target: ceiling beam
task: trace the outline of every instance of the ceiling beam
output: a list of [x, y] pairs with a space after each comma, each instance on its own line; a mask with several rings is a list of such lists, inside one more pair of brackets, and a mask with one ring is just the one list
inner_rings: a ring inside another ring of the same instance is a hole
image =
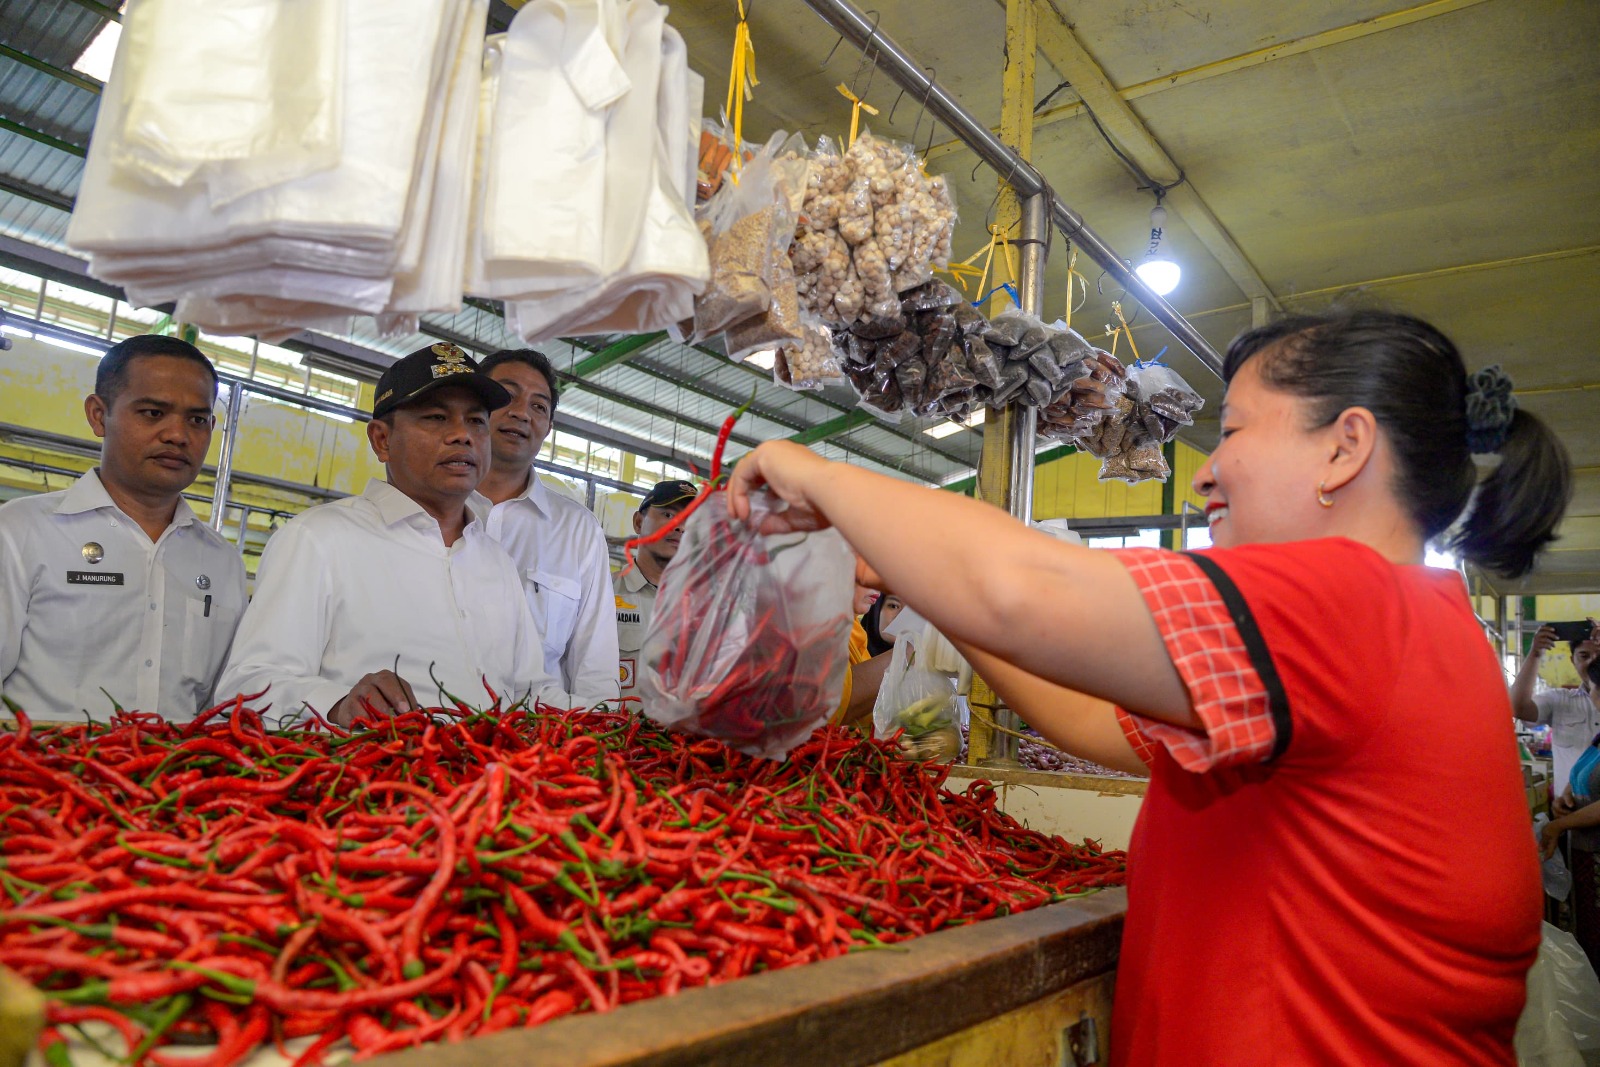
[[86, 158], [87, 148], [6, 118], [0, 116], [0, 130], [6, 131], [80, 158]]
[[597, 374], [612, 366], [625, 361], [636, 352], [666, 339], [668, 335], [663, 331], [653, 333], [625, 336], [596, 350], [573, 366], [570, 372], [574, 377], [585, 378]]
[[1248, 299], [1264, 299], [1275, 309], [1282, 310], [1276, 296], [1180, 167], [1162, 147], [1148, 127], [1125, 100], [1049, 0], [1035, 0], [1038, 50], [1070, 85], [1108, 134], [1151, 179], [1163, 185], [1180, 182], [1165, 193], [1166, 204], [1184, 219], [1187, 226]]
[[34, 186], [6, 175], [0, 175], [0, 192], [65, 212], [70, 213], [74, 205], [74, 200], [67, 196]]
[[[1129, 101], [1145, 96], [1354, 40], [1481, 4], [1487, 0], [1431, 0], [1421, 4], [1279, 43], [1131, 85], [1120, 90], [1120, 96]], [[1035, 118], [1035, 130], [1081, 114], [1085, 109], [1083, 103], [1075, 101], [1041, 111]], [[967, 146], [958, 139], [935, 144], [926, 155], [927, 161], [967, 150]], [[999, 127], [991, 129], [998, 134]]]
[[118, 8], [95, 0], [72, 0], [79, 6], [98, 14], [111, 21], [121, 22], [121, 14]]
[[856, 409], [793, 435], [788, 440], [804, 445], [809, 445], [827, 440], [873, 421], [874, 416], [862, 409]]
[[102, 85], [98, 80], [87, 77], [75, 71], [66, 70], [0, 43], [0, 56], [11, 60], [98, 95], [102, 92]]

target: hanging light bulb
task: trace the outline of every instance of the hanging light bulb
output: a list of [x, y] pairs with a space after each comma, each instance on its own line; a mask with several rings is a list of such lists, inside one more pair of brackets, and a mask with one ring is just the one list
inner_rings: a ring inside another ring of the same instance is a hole
[[1159, 249], [1166, 221], [1166, 212], [1159, 199], [1150, 216], [1150, 241], [1144, 258], [1135, 268], [1135, 272], [1156, 295], [1165, 296], [1175, 290], [1181, 279], [1181, 268], [1176, 262], [1160, 254]]

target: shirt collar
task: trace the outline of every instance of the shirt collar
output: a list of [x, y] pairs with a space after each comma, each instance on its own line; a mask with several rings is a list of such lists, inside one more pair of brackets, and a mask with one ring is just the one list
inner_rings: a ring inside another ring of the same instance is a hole
[[[382, 522], [388, 527], [420, 519], [437, 532], [438, 526], [437, 521], [423, 509], [421, 505], [385, 480], [378, 478], [371, 478], [361, 496], [373, 506]], [[469, 519], [464, 532], [470, 532], [480, 521], [479, 516], [469, 504], [467, 511]]]
[[645, 587], [656, 588], [643, 574], [639, 567], [636, 563], [633, 568], [622, 575], [623, 586], [626, 591], [632, 593], [642, 591]]
[[[529, 482], [524, 491], [500, 503], [506, 505], [513, 505], [525, 501], [531, 506], [544, 518], [550, 518], [549, 491], [542, 483], [536, 470], [530, 470]], [[476, 491], [469, 497], [468, 506], [476, 518], [486, 521], [497, 505], [480, 492]]]
[[[54, 513], [61, 515], [73, 515], [108, 508], [120, 511], [101, 480], [97, 466], [86, 472], [68, 488], [57, 505]], [[180, 496], [177, 502], [171, 526], [182, 527], [193, 525], [197, 520], [187, 501]]]

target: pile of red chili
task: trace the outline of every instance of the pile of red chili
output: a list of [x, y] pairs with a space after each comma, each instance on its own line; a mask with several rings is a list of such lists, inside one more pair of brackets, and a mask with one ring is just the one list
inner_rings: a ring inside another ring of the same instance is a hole
[[[239, 700], [188, 725], [127, 713], [110, 724], [61, 725], [0, 735], [0, 958], [51, 997], [43, 1049], [52, 1064], [66, 1060], [66, 1028], [113, 1027], [127, 1061], [205, 1067], [236, 1063], [265, 1041], [292, 1042], [290, 1056], [309, 1064], [343, 1038], [361, 1055], [521, 1026], [903, 940], [943, 928], [1035, 907], [1124, 879], [1124, 856], [1028, 831], [1000, 812], [986, 782], [959, 796], [941, 788], [943, 770], [896, 760], [887, 744], [824, 728], [781, 764], [740, 755], [719, 743], [668, 732], [632, 713], [506, 710], [467, 715], [414, 713], [349, 734], [325, 726], [272, 732]], [[196, 1060], [162, 1051], [179, 1041], [217, 1044], [216, 1053]]]

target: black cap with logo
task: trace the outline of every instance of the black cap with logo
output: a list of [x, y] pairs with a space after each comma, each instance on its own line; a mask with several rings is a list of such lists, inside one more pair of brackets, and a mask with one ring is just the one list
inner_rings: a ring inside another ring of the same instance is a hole
[[496, 381], [479, 370], [477, 363], [460, 348], [447, 342], [439, 342], [396, 361], [382, 375], [377, 385], [372, 417], [378, 418], [443, 386], [461, 386], [472, 390], [491, 412], [512, 402], [510, 393]]
[[644, 498], [639, 507], [641, 512], [651, 507], [665, 507], [688, 502], [698, 495], [698, 489], [688, 480], [665, 480], [657, 483]]

